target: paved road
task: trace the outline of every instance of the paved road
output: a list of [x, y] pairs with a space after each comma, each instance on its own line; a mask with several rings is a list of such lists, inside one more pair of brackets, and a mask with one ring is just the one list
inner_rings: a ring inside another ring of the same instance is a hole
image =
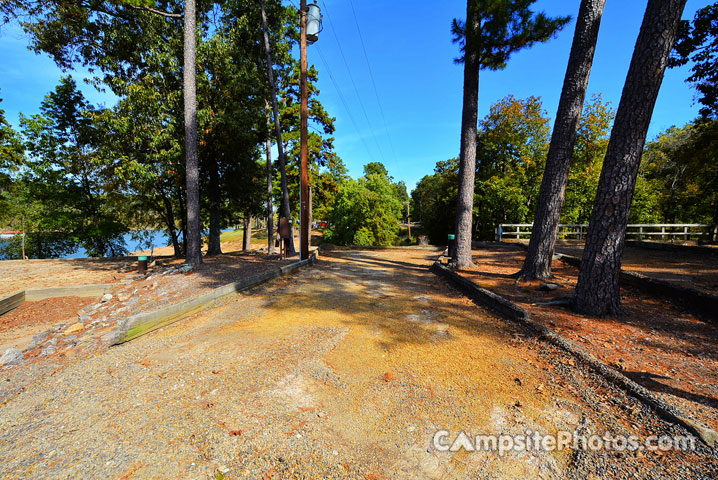
[[[11, 478], [307, 478], [584, 478], [588, 471], [617, 478], [663, 476], [667, 478], [697, 478], [708, 469], [705, 454], [689, 454], [667, 463], [666, 457], [562, 452], [512, 452], [501, 457], [494, 452], [438, 452], [431, 444], [437, 430], [483, 434], [566, 431], [632, 433], [647, 424], [651, 429], [668, 428], [630, 399], [573, 365], [571, 360], [476, 307], [428, 271], [432, 251], [339, 251], [291, 278], [262, 287], [134, 341], [67, 365], [0, 406], [0, 478]], [[5, 370], [0, 380], [11, 382], [20, 372]]]

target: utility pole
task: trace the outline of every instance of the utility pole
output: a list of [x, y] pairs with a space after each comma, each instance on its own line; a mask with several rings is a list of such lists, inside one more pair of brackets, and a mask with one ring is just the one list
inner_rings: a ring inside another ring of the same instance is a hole
[[410, 202], [408, 201], [406, 202], [407, 210], [407, 219], [408, 233], [409, 241], [411, 244], [411, 231], [410, 212]]
[[300, 260], [308, 259], [309, 253], [309, 219], [307, 202], [309, 197], [308, 190], [308, 112], [307, 60], [307, 37], [306, 33], [307, 21], [307, 4], [306, 0], [300, 0], [300, 91], [301, 99], [300, 116], [301, 120], [300, 129], [300, 152], [301, 164], [300, 169], [301, 175], [300, 184], [301, 184], [300, 193]]

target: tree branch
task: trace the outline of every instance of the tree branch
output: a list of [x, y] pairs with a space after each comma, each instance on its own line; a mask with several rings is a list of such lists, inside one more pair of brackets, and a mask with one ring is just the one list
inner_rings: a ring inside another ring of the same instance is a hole
[[158, 10], [148, 7], [144, 6], [126, 5], [131, 8], [137, 10], [141, 10], [149, 12], [155, 14], [170, 18], [182, 18], [183, 16], [182, 14], [170, 13]]

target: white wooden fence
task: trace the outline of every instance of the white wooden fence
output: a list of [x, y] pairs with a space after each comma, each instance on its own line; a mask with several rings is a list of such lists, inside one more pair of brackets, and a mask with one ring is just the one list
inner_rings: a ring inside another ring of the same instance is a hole
[[[705, 241], [718, 241], [718, 226], [705, 224], [629, 224], [627, 227], [626, 238], [636, 240], [668, 240], [672, 241], [679, 239], [684, 241], [701, 239]], [[530, 238], [533, 224], [500, 224], [496, 230], [496, 239], [501, 242], [503, 238]], [[588, 229], [588, 224], [559, 224], [558, 238], [584, 240]]]

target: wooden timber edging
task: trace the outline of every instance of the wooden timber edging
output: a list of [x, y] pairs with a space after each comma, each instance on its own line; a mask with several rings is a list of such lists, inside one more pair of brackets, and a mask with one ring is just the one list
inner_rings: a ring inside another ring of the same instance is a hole
[[[686, 287], [662, 280], [651, 278], [645, 275], [634, 272], [626, 271], [622, 269], [619, 277], [622, 284], [634, 287], [650, 295], [664, 297], [675, 303], [679, 304], [691, 312], [714, 322], [718, 322], [718, 295], [709, 294], [692, 288]], [[557, 253], [555, 257], [575, 267], [580, 267], [581, 258]]]
[[601, 361], [578, 345], [547, 327], [532, 320], [528, 311], [507, 299], [481, 287], [452, 270], [436, 262], [430, 268], [432, 272], [446, 279], [478, 304], [485, 307], [506, 319], [522, 324], [539, 334], [543, 339], [567, 352], [605, 378], [656, 411], [658, 415], [668, 421], [680, 425], [696, 436], [707, 445], [712, 448], [718, 444], [718, 433], [702, 424], [687, 417], [675, 407], [669, 404], [642, 386]]
[[1, 299], [0, 300], [0, 316], [16, 308], [20, 305], [25, 301], [25, 291], [22, 291]]
[[307, 265], [312, 265], [318, 256], [318, 250], [311, 254], [308, 259], [303, 260], [249, 277], [245, 279], [218, 287], [204, 294], [186, 301], [164, 307], [154, 311], [136, 314], [118, 322], [117, 329], [108, 336], [107, 340], [110, 345], [118, 345], [134, 339], [160, 328], [173, 323], [190, 314], [200, 310], [216, 300], [231, 294], [238, 293], [278, 277], [287, 275]]
[[41, 289], [32, 289], [24, 290], [4, 298], [0, 300], [0, 316], [16, 308], [26, 301], [37, 301], [49, 298], [74, 296], [75, 297], [100, 297], [106, 293], [114, 284], [95, 284], [93, 285], [67, 286], [61, 287], [53, 287]]

